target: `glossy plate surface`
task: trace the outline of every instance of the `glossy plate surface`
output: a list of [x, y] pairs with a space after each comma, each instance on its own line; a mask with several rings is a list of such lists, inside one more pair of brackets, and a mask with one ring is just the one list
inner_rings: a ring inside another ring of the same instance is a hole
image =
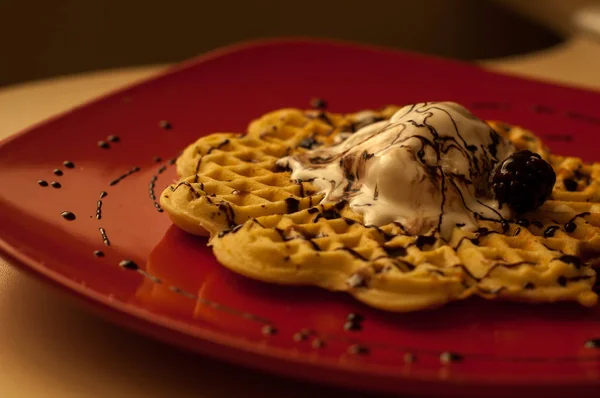
[[[431, 100], [453, 100], [469, 107], [480, 117], [520, 124], [540, 134], [557, 153], [577, 155], [591, 161], [600, 161], [600, 94], [539, 83], [490, 73], [470, 65], [398, 52], [339, 43], [289, 40], [246, 44], [215, 52], [176, 68], [166, 74], [83, 106], [3, 142], [0, 148], [0, 249], [18, 265], [88, 302], [108, 318], [165, 341], [220, 358], [282, 374], [354, 388], [436, 396], [502, 396], [506, 394], [535, 393], [557, 396], [595, 396], [600, 386], [600, 352], [589, 340], [600, 338], [600, 309], [582, 309], [575, 304], [523, 305], [474, 299], [433, 311], [402, 315], [374, 311], [344, 295], [308, 288], [271, 286], [239, 277], [220, 267], [203, 239], [189, 236], [170, 225], [168, 218], [155, 203], [163, 188], [176, 178], [173, 160], [184, 147], [201, 135], [219, 131], [243, 132], [249, 120], [280, 107], [308, 108], [311, 98], [325, 98], [332, 112], [347, 112], [386, 105]], [[346, 331], [344, 325], [350, 312], [364, 317], [357, 330]]]

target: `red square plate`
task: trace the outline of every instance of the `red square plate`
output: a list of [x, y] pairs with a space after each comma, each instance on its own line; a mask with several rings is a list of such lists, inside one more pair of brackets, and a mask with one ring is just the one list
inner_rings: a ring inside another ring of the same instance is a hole
[[[249, 120], [280, 107], [307, 107], [312, 97], [326, 98], [332, 111], [341, 112], [428, 100], [451, 100], [465, 104], [479, 116], [523, 125], [541, 134], [555, 151], [600, 161], [600, 94], [539, 83], [488, 72], [471, 65], [377, 48], [319, 41], [280, 40], [246, 44], [208, 54], [151, 80], [107, 96], [4, 141], [0, 148], [0, 249], [17, 264], [87, 302], [113, 320], [160, 339], [216, 357], [286, 375], [360, 389], [429, 395], [488, 397], [541, 393], [551, 396], [597, 396], [600, 381], [600, 327], [600, 310], [579, 308], [576, 304], [528, 305], [492, 302], [474, 299], [418, 314], [393, 314], [372, 310], [343, 295], [307, 288], [271, 286], [239, 277], [218, 265], [204, 239], [189, 236], [174, 228], [155, 201], [162, 189], [176, 178], [173, 161], [183, 147], [201, 135], [219, 131], [244, 131]], [[359, 330], [345, 330], [344, 325], [350, 312], [363, 316]]]

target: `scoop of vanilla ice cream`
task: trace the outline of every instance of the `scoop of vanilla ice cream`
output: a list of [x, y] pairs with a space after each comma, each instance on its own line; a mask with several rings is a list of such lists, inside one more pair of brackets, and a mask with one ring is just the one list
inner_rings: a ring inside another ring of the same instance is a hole
[[281, 159], [279, 164], [291, 168], [293, 179], [310, 180], [325, 194], [324, 202], [348, 201], [352, 210], [363, 216], [365, 225], [382, 225], [392, 222], [400, 223], [409, 234], [428, 234], [437, 230], [443, 238], [449, 239], [452, 229], [458, 224], [469, 230], [477, 229], [477, 218], [500, 220], [510, 216], [509, 208], [501, 208], [492, 196], [488, 181], [494, 166], [514, 151], [512, 144], [498, 135], [483, 121], [475, 117], [461, 105], [450, 102], [430, 102], [405, 106], [395, 113], [391, 119], [371, 124], [361, 129], [339, 144], [310, 151], [302, 154]]

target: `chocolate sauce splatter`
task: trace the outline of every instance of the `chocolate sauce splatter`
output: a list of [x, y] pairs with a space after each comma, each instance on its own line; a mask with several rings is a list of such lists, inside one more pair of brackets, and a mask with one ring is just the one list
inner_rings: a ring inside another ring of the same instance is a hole
[[100, 220], [102, 217], [102, 204], [103, 204], [102, 200], [98, 200], [97, 202], [96, 213], [96, 219]]
[[542, 136], [545, 141], [552, 141], [556, 142], [560, 141], [565, 142], [572, 142], [573, 140], [573, 136], [564, 134], [547, 134]]
[[169, 121], [165, 120], [163, 120], [159, 122], [160, 129], [161, 128], [165, 130], [170, 130], [174, 127], [172, 125]]
[[431, 236], [419, 235], [416, 240], [414, 244], [421, 250], [426, 246], [434, 245], [437, 240], [435, 236]]
[[73, 162], [69, 161], [64, 161], [63, 164], [66, 168], [72, 169], [76, 166], [75, 165]]
[[327, 108], [328, 104], [324, 99], [320, 98], [313, 98], [310, 103], [311, 107], [315, 109], [323, 110]]
[[579, 257], [571, 255], [563, 255], [556, 260], [558, 260], [568, 264], [572, 264], [573, 265], [578, 269], [583, 266], [583, 262], [582, 261]]
[[308, 337], [309, 336], [301, 332], [298, 332], [293, 335], [293, 340], [297, 342], [306, 340]]
[[106, 141], [100, 140], [102, 141], [98, 141], [97, 144], [98, 147], [104, 149], [109, 149], [110, 147], [110, 146]]
[[107, 196], [107, 192], [103, 191], [100, 193], [100, 199], [102, 199]]
[[417, 359], [416, 355], [410, 352], [408, 352], [403, 355], [403, 361], [406, 363], [413, 363], [417, 361]]
[[556, 231], [560, 229], [560, 227], [558, 226], [549, 226], [544, 232], [543, 234], [544, 238], [550, 238], [554, 236]]
[[59, 182], [55, 181], [52, 181], [50, 184], [53, 188], [60, 189], [62, 186]]
[[160, 157], [156, 156], [153, 157], [153, 162], [157, 163], [161, 162], [162, 159]]
[[[148, 187], [149, 196], [153, 203], [153, 205], [158, 212], [162, 214], [163, 210], [159, 203], [156, 201], [155, 190], [155, 185], [158, 178], [158, 177], [159, 176], [156, 175], [152, 176], [152, 177]], [[159, 170], [158, 172], [159, 174], [166, 169], [166, 166], [162, 166]]]
[[119, 264], [119, 266], [125, 269], [132, 270], [136, 270], [136, 272], [139, 268], [139, 267], [136, 263], [131, 260], [129, 260], [125, 259], [127, 260], [122, 260]]
[[582, 121], [587, 123], [596, 125], [600, 125], [600, 118], [575, 112], [567, 111], [566, 114], [567, 117], [573, 119]]
[[557, 111], [552, 108], [544, 105], [540, 105], [538, 104], [532, 106], [532, 110], [536, 113], [543, 114], [552, 114], [556, 112]]
[[107, 246], [110, 246], [110, 240], [109, 240], [105, 229], [101, 227], [100, 226], [99, 231], [104, 244]]
[[315, 338], [311, 343], [312, 347], [317, 349], [319, 348], [323, 348], [325, 345], [325, 341], [319, 338]]
[[570, 192], [573, 192], [577, 191], [578, 184], [577, 181], [570, 179], [564, 179], [563, 182], [565, 189]]
[[509, 109], [509, 105], [510, 104], [491, 101], [478, 101], [480, 102], [475, 102], [471, 103], [470, 107], [474, 109]]
[[141, 169], [141, 168], [136, 166], [124, 174], [120, 176], [114, 180], [109, 183], [110, 186], [114, 186], [127, 177], [135, 173], [135, 172], [139, 172]]
[[49, 185], [47, 181], [43, 180], [38, 180], [37, 184], [41, 186], [42, 187], [47, 187]]
[[346, 323], [345, 321], [344, 327], [343, 327], [345, 331], [358, 331], [362, 329], [362, 325], [358, 322], [348, 321]]
[[346, 318], [347, 321], [358, 322], [363, 322], [365, 317], [357, 313], [349, 313]]
[[593, 338], [595, 339], [590, 339], [585, 342], [584, 347], [590, 349], [600, 349], [600, 338]]
[[304, 139], [299, 142], [298, 147], [301, 147], [309, 150], [314, 148], [314, 147], [319, 145], [319, 144], [313, 137], [309, 137]]
[[299, 208], [299, 200], [291, 197], [287, 198], [285, 200], [287, 207], [287, 213], [289, 214], [293, 213], [298, 212]]
[[58, 169], [54, 169], [53, 172], [54, 175], [58, 176], [62, 176], [63, 174], [62, 170]]
[[61, 214], [63, 218], [69, 221], [72, 221], [76, 219], [76, 215], [72, 212], [68, 211], [63, 211]]
[[93, 252], [94, 256], [99, 257], [104, 257], [105, 253], [99, 250], [96, 250]]
[[263, 335], [274, 335], [278, 332], [276, 328], [271, 325], [266, 325], [262, 327], [261, 331]]
[[459, 354], [447, 351], [440, 354], [440, 361], [442, 364], [446, 364], [454, 362], [458, 362], [463, 360], [463, 357]]
[[527, 290], [531, 290], [535, 288], [535, 285], [533, 283], [529, 282], [527, 282], [523, 287], [523, 289]]
[[107, 137], [108, 141], [115, 143], [121, 142], [120, 141], [120, 137], [113, 135], [111, 135]]
[[568, 221], [564, 226], [565, 231], [569, 233], [571, 233], [575, 231], [577, 227], [575, 221], [577, 218], [584, 217], [590, 215], [590, 213], [588, 212], [584, 212], [579, 214], [578, 214]]
[[365, 355], [369, 354], [370, 351], [368, 347], [359, 344], [355, 344], [350, 346], [347, 350], [348, 354], [355, 355]]

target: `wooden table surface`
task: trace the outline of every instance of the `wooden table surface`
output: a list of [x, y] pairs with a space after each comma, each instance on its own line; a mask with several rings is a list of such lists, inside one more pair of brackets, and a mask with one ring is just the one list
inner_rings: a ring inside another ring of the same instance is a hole
[[[31, 397], [62, 398], [79, 397], [142, 397], [149, 398], [170, 396], [208, 398], [240, 395], [270, 397], [338, 396], [342, 391], [266, 375], [185, 352], [122, 329], [86, 312], [75, 302], [11, 266], [0, 257], [0, 398]], [[151, 76], [163, 70], [167, 66], [150, 66], [99, 72], [29, 83], [0, 89], [0, 139], [104, 93]], [[584, 37], [576, 37], [558, 47], [533, 54], [505, 59], [481, 62], [487, 68], [565, 84], [600, 90], [600, 42]]]

